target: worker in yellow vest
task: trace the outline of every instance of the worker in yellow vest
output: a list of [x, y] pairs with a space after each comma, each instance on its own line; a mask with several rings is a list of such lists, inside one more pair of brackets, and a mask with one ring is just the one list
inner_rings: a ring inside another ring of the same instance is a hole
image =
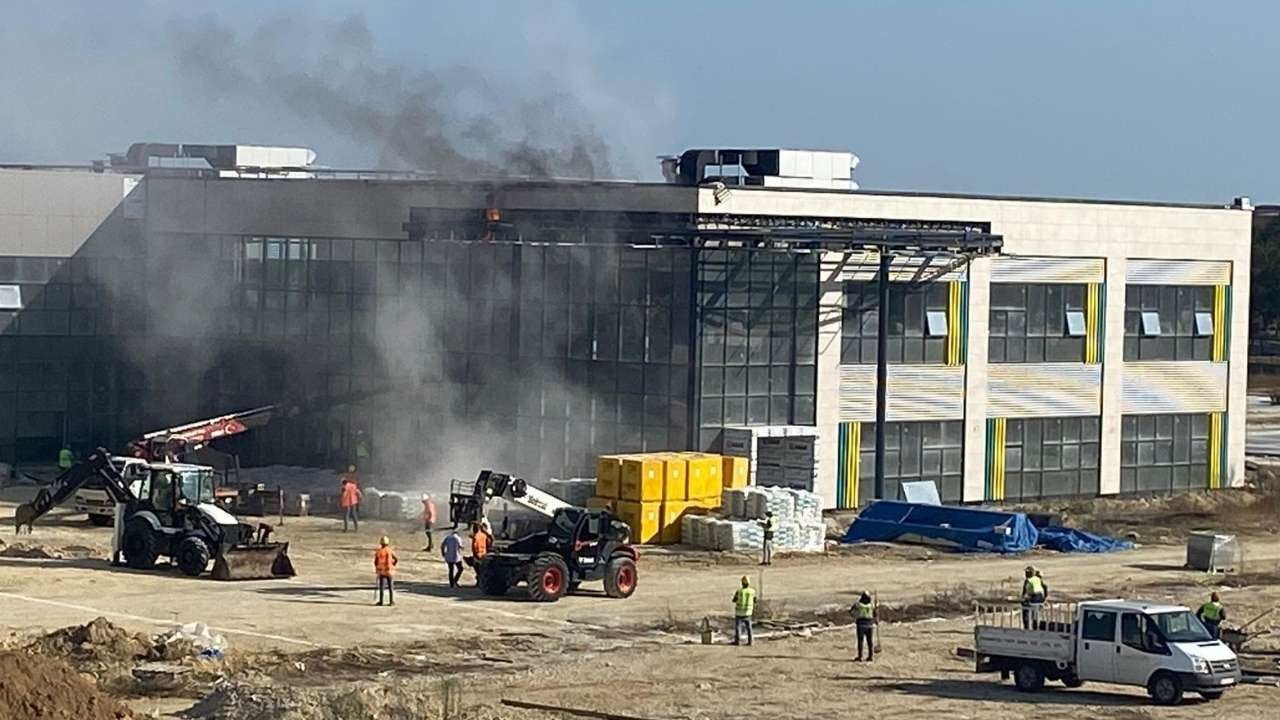
[[1225, 606], [1221, 603], [1217, 592], [1212, 592], [1209, 601], [1205, 603], [1195, 613], [1215, 640], [1220, 638], [1220, 625], [1226, 618]]
[[733, 594], [733, 601], [735, 609], [735, 634], [734, 645], [740, 645], [745, 634], [747, 646], [752, 645], [753, 638], [752, 631], [752, 620], [756, 598], [756, 591], [750, 586], [749, 579], [745, 576], [741, 577], [741, 587]]
[[864, 641], [867, 649], [867, 662], [873, 661], [874, 651], [873, 635], [876, 623], [875, 608], [869, 593], [863, 592], [858, 600], [851, 609], [855, 622], [857, 638], [857, 656], [855, 661], [862, 661]]
[[60, 473], [69, 470], [74, 463], [74, 455], [69, 446], [64, 445], [58, 454], [57, 462], [57, 466]]
[[1034, 626], [1038, 621], [1046, 596], [1044, 580], [1033, 566], [1026, 566], [1025, 571], [1025, 577], [1021, 594], [1022, 621], [1024, 629], [1028, 629]]

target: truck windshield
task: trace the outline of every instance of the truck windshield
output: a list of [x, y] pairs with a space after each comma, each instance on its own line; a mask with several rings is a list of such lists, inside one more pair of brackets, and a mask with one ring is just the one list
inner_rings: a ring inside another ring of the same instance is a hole
[[1149, 615], [1150, 620], [1155, 624], [1166, 641], [1171, 642], [1204, 642], [1212, 640], [1212, 637], [1196, 616], [1190, 611], [1179, 611]]
[[191, 502], [200, 503], [211, 503], [214, 499], [212, 470], [184, 470], [180, 472], [181, 490], [182, 496]]

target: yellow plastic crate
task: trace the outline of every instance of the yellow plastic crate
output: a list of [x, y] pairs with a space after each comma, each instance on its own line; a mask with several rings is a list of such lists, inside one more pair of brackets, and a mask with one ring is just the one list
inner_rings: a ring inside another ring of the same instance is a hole
[[654, 455], [633, 455], [623, 457], [622, 466], [620, 499], [636, 502], [660, 502], [664, 496], [663, 461]]
[[706, 514], [705, 511], [717, 509], [722, 506], [721, 496], [696, 499], [688, 501], [691, 508], [699, 510], [698, 514]]
[[607, 510], [612, 512], [616, 511], [616, 506], [618, 502], [617, 498], [605, 497], [596, 497], [587, 498], [586, 506], [588, 509]]
[[620, 496], [622, 466], [622, 455], [612, 455], [610, 456], [600, 456], [598, 459], [596, 477], [596, 497], [616, 498]]
[[681, 542], [681, 517], [695, 507], [693, 502], [685, 501], [665, 501], [661, 504], [659, 542], [666, 544], [676, 544]]
[[738, 489], [747, 487], [750, 482], [750, 458], [724, 455], [723, 457], [722, 484], [724, 489]]
[[662, 500], [667, 501], [682, 501], [688, 499], [687, 470], [687, 459], [676, 454], [665, 453], [657, 456], [663, 464], [663, 491]]
[[619, 519], [628, 524], [631, 529], [631, 542], [639, 544], [651, 543], [658, 539], [661, 529], [661, 502], [637, 502], [625, 500], [618, 500], [616, 510]]
[[686, 455], [688, 459], [688, 498], [693, 499], [718, 498], [722, 490], [721, 478], [722, 474], [722, 456], [699, 453], [690, 453]]

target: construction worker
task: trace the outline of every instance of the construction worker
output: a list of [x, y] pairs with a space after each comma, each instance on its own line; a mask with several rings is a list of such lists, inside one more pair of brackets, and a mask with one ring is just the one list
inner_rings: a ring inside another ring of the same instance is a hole
[[776, 522], [772, 512], [766, 511], [765, 516], [760, 523], [763, 533], [762, 556], [761, 565], [771, 565], [774, 533], [776, 528]]
[[463, 567], [461, 548], [461, 541], [455, 529], [450, 529], [449, 533], [443, 540], [441, 546], [443, 557], [448, 569], [448, 581], [450, 587], [457, 587], [463, 573]]
[[852, 606], [851, 611], [855, 619], [857, 642], [857, 656], [854, 661], [862, 661], [864, 641], [867, 649], [867, 662], [873, 661], [874, 649], [873, 636], [876, 624], [875, 607], [869, 593], [862, 592], [857, 602]]
[[1217, 592], [1212, 592], [1209, 601], [1205, 603], [1197, 610], [1196, 614], [1214, 639], [1220, 639], [1220, 624], [1226, 619], [1225, 607], [1221, 602]]
[[[487, 523], [476, 523], [472, 525], [471, 538], [471, 555], [466, 561], [468, 565], [477, 568], [478, 562], [484, 558], [490, 551], [492, 544], [492, 534], [486, 529]], [[478, 578], [478, 568], [477, 570], [477, 580]]]
[[1022, 619], [1024, 629], [1028, 629], [1038, 622], [1041, 610], [1046, 597], [1045, 586], [1043, 579], [1033, 566], [1026, 566], [1025, 571], [1025, 577], [1021, 593]]
[[398, 563], [398, 558], [390, 546], [390, 539], [386, 536], [381, 536], [379, 543], [379, 547], [374, 556], [374, 566], [377, 577], [378, 606], [383, 605], [383, 590], [385, 586], [388, 599], [388, 605], [394, 605], [393, 577], [395, 568]]
[[69, 446], [64, 445], [58, 453], [57, 466], [60, 473], [70, 469], [74, 463], [74, 455]]
[[341, 493], [340, 504], [343, 514], [343, 529], [345, 533], [348, 529], [349, 520], [357, 532], [358, 530], [359, 515], [358, 509], [362, 494], [359, 485], [359, 478], [355, 465], [348, 465], [348, 471], [341, 476]]
[[430, 552], [433, 548], [433, 544], [432, 527], [436, 519], [436, 507], [434, 501], [429, 494], [424, 493], [421, 497], [421, 501], [423, 506], [422, 516], [426, 538], [426, 546], [423, 552]]
[[744, 575], [741, 579], [741, 587], [734, 593], [733, 598], [735, 613], [735, 634], [734, 645], [740, 645], [744, 633], [748, 647], [752, 644], [753, 639], [752, 628], [752, 620], [756, 598], [756, 592], [750, 585], [748, 577]]

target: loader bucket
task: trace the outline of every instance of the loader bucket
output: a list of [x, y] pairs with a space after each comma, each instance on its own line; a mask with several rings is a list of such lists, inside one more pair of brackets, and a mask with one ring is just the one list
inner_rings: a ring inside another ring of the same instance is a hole
[[265, 543], [234, 546], [216, 557], [212, 573], [213, 578], [219, 580], [238, 580], [283, 578], [294, 577], [296, 573], [288, 554], [289, 543]]

